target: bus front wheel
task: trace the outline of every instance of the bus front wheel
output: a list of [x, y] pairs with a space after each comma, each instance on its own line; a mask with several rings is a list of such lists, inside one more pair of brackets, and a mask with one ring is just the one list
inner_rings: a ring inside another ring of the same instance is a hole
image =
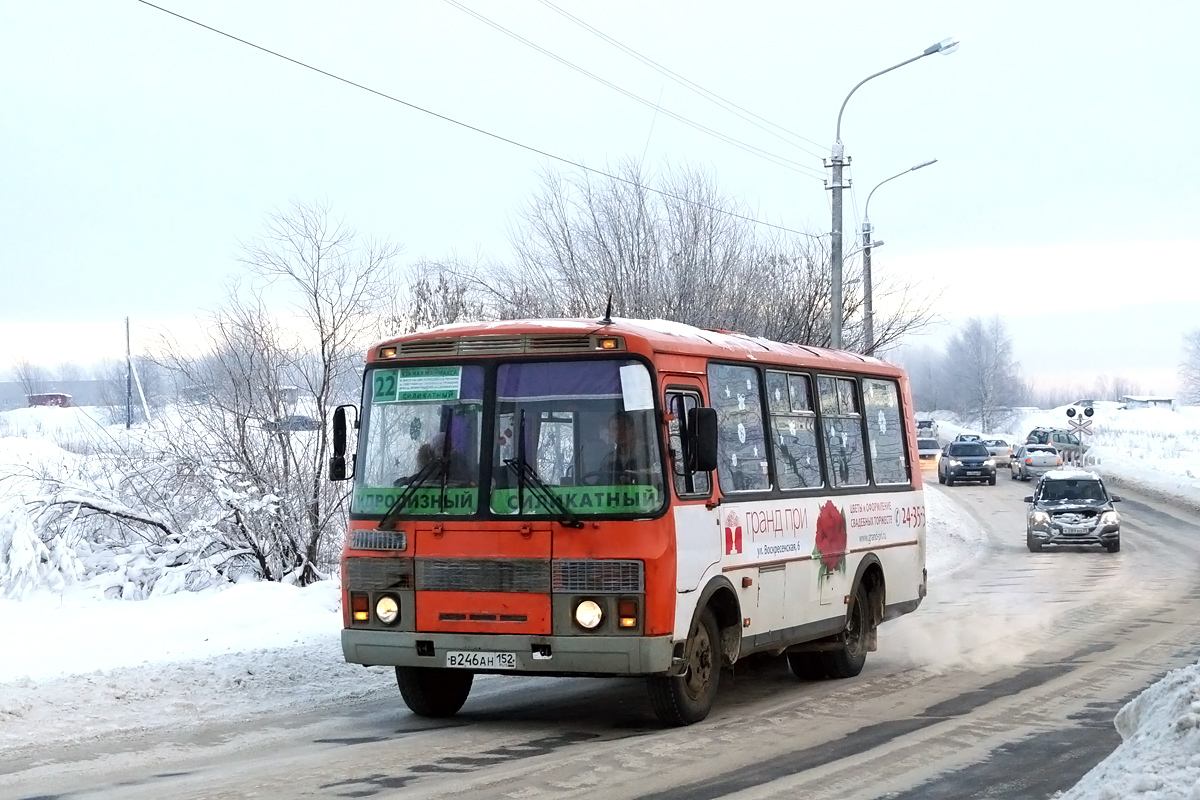
[[652, 676], [648, 678], [648, 691], [654, 711], [661, 721], [672, 726], [688, 725], [705, 719], [711, 709], [718, 686], [721, 667], [720, 636], [715, 617], [710, 609], [706, 608], [694, 623], [689, 638], [687, 649], [690, 655], [687, 667], [683, 674], [676, 676]]
[[411, 711], [420, 716], [432, 718], [451, 717], [459, 711], [467, 699], [472, 686], [474, 673], [470, 671], [446, 668], [410, 667], [396, 666], [397, 683], [403, 700]]
[[850, 678], [858, 675], [864, 667], [872, 630], [872, 623], [866, 588], [860, 583], [852, 596], [845, 630], [841, 635], [841, 647], [836, 650], [821, 653], [827, 675], [831, 678]]

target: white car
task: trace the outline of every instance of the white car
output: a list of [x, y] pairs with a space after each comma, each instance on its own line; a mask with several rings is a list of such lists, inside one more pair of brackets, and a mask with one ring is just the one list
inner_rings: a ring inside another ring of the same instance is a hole
[[1056, 470], [1062, 467], [1063, 461], [1062, 457], [1052, 445], [1046, 444], [1026, 444], [1019, 448], [1010, 464], [1010, 476], [1012, 480], [1020, 480], [1027, 481], [1035, 477], [1039, 477], [1052, 470]]
[[995, 461], [997, 466], [1004, 466], [1009, 464], [1012, 460], [1014, 448], [1013, 444], [1008, 440], [1001, 438], [987, 438], [982, 441]]
[[939, 442], [936, 438], [917, 438], [917, 444], [918, 456], [921, 461], [930, 460], [937, 461], [940, 456], [942, 448]]

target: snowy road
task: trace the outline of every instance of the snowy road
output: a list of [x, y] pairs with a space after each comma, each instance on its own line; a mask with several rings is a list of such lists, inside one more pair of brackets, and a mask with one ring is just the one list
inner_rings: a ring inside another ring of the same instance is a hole
[[[706, 722], [684, 729], [662, 729], [653, 718], [640, 681], [482, 678], [460, 716], [445, 722], [424, 721], [407, 713], [391, 691], [368, 691], [365, 700], [330, 711], [285, 715], [60, 749], [51, 742], [0, 765], [0, 796], [19, 798], [292, 798], [296, 797], [619, 798], [1044, 798], [1069, 787], [1120, 743], [1111, 719], [1121, 704], [1168, 670], [1200, 659], [1200, 530], [1177, 512], [1131, 499], [1120, 506], [1124, 518], [1122, 551], [1114, 556], [1096, 548], [1031, 554], [1025, 549], [1023, 497], [1032, 486], [1003, 480], [997, 486], [936, 488], [962, 504], [983, 528], [983, 536], [931, 577], [931, 596], [918, 612], [881, 628], [879, 648], [860, 677], [848, 681], [805, 683], [791, 678], [782, 659], [755, 659], [724, 678], [716, 707]], [[380, 676], [364, 670], [364, 682]]]

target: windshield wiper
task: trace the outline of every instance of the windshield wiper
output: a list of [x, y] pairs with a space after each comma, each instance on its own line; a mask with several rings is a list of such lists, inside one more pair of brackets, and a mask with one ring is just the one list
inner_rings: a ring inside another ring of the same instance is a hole
[[[419, 488], [438, 472], [445, 474], [446, 459], [439, 455], [428, 462], [417, 474], [410, 479], [405, 489], [390, 505], [377, 526], [377, 530], [394, 530], [400, 513], [407, 506], [408, 502]], [[443, 477], [443, 500], [445, 482]]]
[[517, 433], [517, 458], [505, 459], [503, 463], [517, 474], [518, 482], [518, 513], [524, 513], [523, 490], [527, 485], [537, 500], [547, 509], [554, 508], [560, 513], [559, 523], [565, 527], [574, 528], [584, 528], [583, 524], [541, 478], [535, 472], [525, 459], [524, 448], [524, 432], [525, 410], [521, 409]]

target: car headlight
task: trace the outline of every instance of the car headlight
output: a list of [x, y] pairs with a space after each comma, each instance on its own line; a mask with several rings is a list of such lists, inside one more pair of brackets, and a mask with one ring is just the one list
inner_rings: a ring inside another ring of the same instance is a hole
[[1100, 516], [1100, 525], [1118, 525], [1120, 519], [1118, 513], [1115, 511], [1106, 511]]
[[1031, 523], [1036, 526], [1048, 524], [1050, 518], [1048, 514], [1042, 511], [1033, 511], [1030, 517]]
[[584, 600], [577, 605], [575, 611], [575, 619], [581, 626], [587, 629], [593, 629], [600, 625], [603, 617], [603, 612], [601, 608], [595, 601], [589, 600]]
[[399, 619], [400, 613], [400, 609], [397, 600], [391, 596], [385, 595], [378, 600], [375, 607], [375, 612], [378, 619], [385, 625], [392, 625]]
[[992, 457], [983, 462], [984, 466], [991, 467], [995, 467], [995, 461]]
[[947, 461], [950, 466], [961, 466], [961, 461], [951, 458]]

